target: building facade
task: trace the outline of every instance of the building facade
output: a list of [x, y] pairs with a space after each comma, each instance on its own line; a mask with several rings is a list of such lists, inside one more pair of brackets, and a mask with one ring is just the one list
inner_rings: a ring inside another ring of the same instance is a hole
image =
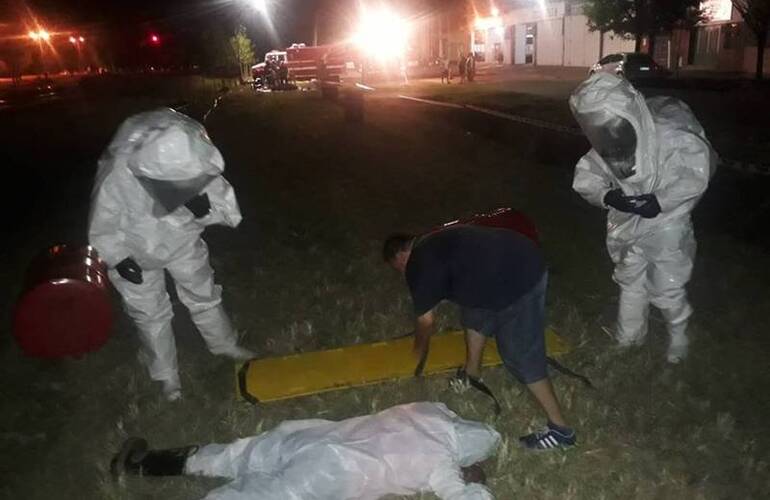
[[[756, 67], [757, 57], [757, 44], [756, 37], [743, 20], [739, 12], [734, 8], [729, 0], [711, 0], [705, 3], [709, 13], [709, 19], [692, 30], [691, 37], [691, 49], [689, 53], [688, 63], [695, 69], [713, 70], [717, 71], [753, 73]], [[768, 38], [764, 54], [764, 74], [770, 74], [770, 36]]]
[[605, 54], [634, 50], [634, 41], [611, 33], [591, 32], [588, 27], [588, 20], [582, 11], [582, 3], [570, 0], [540, 2], [530, 1], [518, 2], [511, 7], [488, 12], [488, 16], [477, 18], [472, 35], [472, 48], [480, 60], [508, 64], [587, 67], [595, 63]]

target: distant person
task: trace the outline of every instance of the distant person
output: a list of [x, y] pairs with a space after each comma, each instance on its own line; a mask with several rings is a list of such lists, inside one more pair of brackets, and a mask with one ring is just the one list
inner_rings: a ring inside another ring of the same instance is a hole
[[460, 53], [458, 64], [458, 72], [460, 79], [460, 83], [464, 83], [466, 79], [467, 63], [467, 59], [463, 53]]
[[468, 82], [473, 82], [475, 78], [476, 65], [475, 62], [475, 57], [473, 52], [468, 54], [466, 64], [466, 77]]
[[202, 447], [190, 446], [169, 450], [147, 450], [147, 441], [137, 438], [127, 440], [111, 464], [113, 475], [136, 474], [155, 476], [196, 475], [228, 478], [230, 482], [209, 492], [205, 499], [212, 500], [257, 499], [266, 500], [374, 500], [390, 494], [403, 495], [432, 492], [443, 500], [493, 500], [490, 491], [483, 485], [485, 474], [478, 463], [490, 457], [499, 445], [500, 435], [489, 425], [462, 419], [441, 403], [419, 402], [392, 407], [376, 414], [334, 421], [320, 419], [285, 421], [272, 430], [253, 437], [240, 439], [229, 444], [210, 444]]
[[445, 57], [441, 59], [442, 68], [441, 77], [441, 84], [445, 83], [450, 84], [451, 82], [451, 67], [449, 57]]
[[221, 286], [215, 284], [207, 246], [200, 235], [208, 225], [219, 224], [236, 227], [242, 219], [233, 188], [222, 176], [224, 161], [219, 151], [210, 140], [203, 126], [189, 117], [166, 108], [136, 114], [124, 121], [100, 159], [93, 193], [89, 226], [89, 241], [108, 266], [110, 280], [123, 299], [126, 312], [135, 322], [142, 345], [139, 359], [147, 366], [151, 379], [162, 382], [164, 396], [172, 401], [181, 397], [176, 348], [172, 326], [173, 309], [167, 292], [164, 270], [170, 274], [181, 302], [189, 309], [192, 320], [212, 353], [239, 359], [250, 359], [254, 354], [237, 345], [237, 337], [221, 304]]
[[287, 62], [285, 60], [281, 60], [279, 65], [280, 85], [284, 88], [288, 86], [289, 80], [289, 70]]
[[591, 204], [608, 209], [606, 245], [615, 267], [613, 278], [620, 287], [620, 295], [616, 334], [619, 345], [624, 347], [641, 344], [647, 335], [650, 302], [661, 310], [670, 337], [667, 355], [668, 362], [677, 363], [685, 359], [688, 353], [687, 324], [693, 311], [687, 299], [685, 287], [691, 276], [696, 245], [690, 214], [707, 187], [718, 160], [701, 126], [686, 104], [671, 97], [654, 97], [646, 99], [625, 79], [606, 73], [598, 73], [579, 85], [570, 98], [570, 108], [593, 148], [580, 159], [575, 169], [573, 188]]
[[383, 259], [404, 276], [412, 299], [415, 322], [414, 352], [421, 360], [427, 355], [431, 336], [434, 331], [434, 308], [442, 301], [447, 300], [459, 305], [462, 325], [466, 336], [466, 361], [457, 378], [479, 379], [482, 355], [487, 337], [495, 338], [500, 355], [507, 370], [528, 388], [548, 417], [547, 427], [543, 430], [521, 437], [520, 444], [529, 449], [544, 449], [573, 446], [576, 441], [575, 432], [565, 421], [548, 376], [545, 343], [545, 297], [547, 285], [547, 271], [542, 252], [532, 240], [513, 230], [459, 224], [419, 237], [407, 234], [394, 234], [384, 242]]

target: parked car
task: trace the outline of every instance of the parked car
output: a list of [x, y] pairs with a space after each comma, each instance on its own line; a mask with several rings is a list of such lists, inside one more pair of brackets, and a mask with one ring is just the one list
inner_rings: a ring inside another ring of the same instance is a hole
[[631, 80], [650, 78], [664, 78], [670, 76], [671, 72], [656, 63], [648, 54], [642, 53], [628, 52], [611, 54], [604, 57], [590, 68], [589, 75], [599, 72], [605, 72], [615, 74]]

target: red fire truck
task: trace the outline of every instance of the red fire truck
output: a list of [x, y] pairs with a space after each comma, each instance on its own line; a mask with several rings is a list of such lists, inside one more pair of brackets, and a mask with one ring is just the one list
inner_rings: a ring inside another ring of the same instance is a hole
[[307, 46], [303, 44], [294, 44], [288, 48], [282, 51], [273, 50], [265, 54], [265, 61], [254, 65], [251, 69], [252, 77], [256, 83], [266, 84], [271, 78], [270, 71], [280, 71], [283, 65], [288, 71], [288, 81], [306, 81], [314, 79], [326, 81], [339, 81], [346, 68], [347, 64], [356, 60], [355, 51], [346, 44], [335, 44], [315, 46]]

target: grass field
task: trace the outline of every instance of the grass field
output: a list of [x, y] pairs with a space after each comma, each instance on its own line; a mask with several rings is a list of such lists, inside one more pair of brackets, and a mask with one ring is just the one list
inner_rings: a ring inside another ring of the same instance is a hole
[[[717, 89], [683, 88], [681, 80], [672, 80], [667, 88], [665, 81], [649, 87], [639, 87], [646, 96], [664, 95], [676, 97], [686, 102], [693, 110], [720, 154], [733, 160], [770, 165], [770, 138], [765, 118], [770, 111], [766, 88], [748, 85]], [[580, 80], [533, 80], [529, 78], [520, 80], [481, 84], [456, 84], [444, 86], [437, 83], [423, 84], [405, 92], [411, 94], [461, 104], [470, 104], [514, 113], [518, 115], [576, 128], [577, 124], [570, 111], [567, 98]]]
[[[617, 293], [604, 247], [604, 214], [583, 202], [570, 190], [571, 170], [582, 146], [520, 126], [495, 126], [457, 111], [431, 108], [375, 95], [368, 99], [365, 125], [347, 124], [342, 109], [312, 93], [256, 95], [240, 92], [230, 96], [207, 124], [227, 163], [226, 175], [236, 189], [245, 221], [236, 231], [214, 228], [206, 233], [218, 278], [225, 288], [225, 304], [246, 345], [264, 357], [395, 337], [410, 330], [410, 302], [400, 278], [380, 262], [381, 239], [392, 230], [420, 231], [447, 220], [501, 206], [516, 206], [537, 221], [550, 268], [549, 321], [575, 348], [563, 362], [593, 379], [598, 390], [590, 391], [572, 379], [554, 376], [567, 416], [579, 431], [579, 447], [566, 452], [530, 454], [516, 448], [516, 437], [543, 423], [527, 393], [501, 369], [490, 369], [483, 375], [504, 403], [498, 418], [483, 395], [450, 391], [445, 376], [405, 381], [257, 406], [239, 401], [235, 395], [232, 362], [209, 356], [181, 306], [175, 319], [184, 400], [167, 404], [134, 358], [138, 346], [131, 323], [122, 315], [106, 348], [82, 359], [45, 362], [23, 358], [8, 336], [3, 334], [0, 355], [0, 498], [186, 499], [200, 497], [219, 481], [194, 478], [131, 478], [114, 483], [108, 472], [109, 458], [127, 435], [143, 435], [157, 448], [229, 440], [268, 429], [284, 419], [319, 417], [341, 419], [416, 400], [441, 400], [464, 417], [488, 421], [504, 435], [504, 445], [486, 467], [491, 489], [499, 499], [766, 498], [770, 492], [770, 415], [767, 322], [770, 259], [765, 251], [726, 234], [717, 219], [731, 199], [707, 196], [696, 215], [700, 251], [690, 291], [697, 313], [692, 323], [692, 355], [682, 367], [664, 364], [664, 327], [654, 319], [648, 344], [638, 349], [619, 353], [601, 327], [612, 326]], [[69, 151], [62, 133], [82, 138], [72, 165], [81, 165], [58, 200], [42, 200], [14, 243], [4, 249], [3, 294], [7, 319], [31, 253], [58, 239], [83, 240], [91, 164], [121, 115], [156, 103], [128, 98], [109, 109], [89, 109], [86, 121], [50, 132]], [[440, 307], [442, 328], [458, 326], [457, 313], [449, 306]], [[729, 173], [719, 173], [714, 182], [732, 183]]]

